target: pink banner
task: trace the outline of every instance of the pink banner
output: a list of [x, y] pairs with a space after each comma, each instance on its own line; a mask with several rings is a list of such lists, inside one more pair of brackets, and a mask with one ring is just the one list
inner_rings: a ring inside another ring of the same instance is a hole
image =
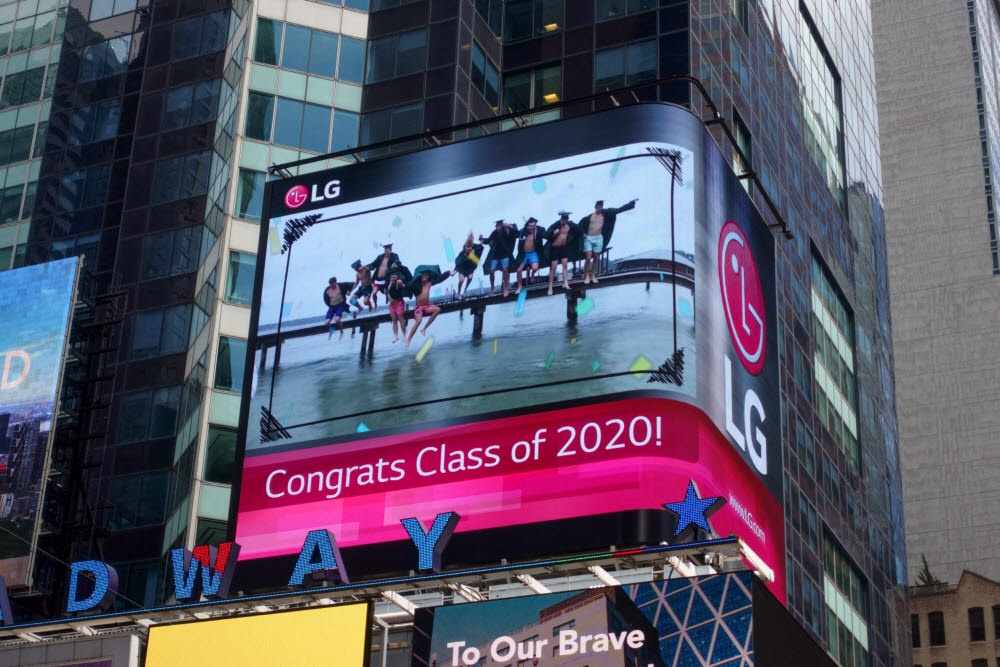
[[240, 560], [298, 553], [308, 530], [330, 529], [343, 547], [409, 539], [400, 521], [415, 516], [429, 525], [438, 513], [452, 511], [462, 515], [455, 533], [642, 509], [663, 509], [663, 504], [683, 501], [689, 480], [694, 480], [701, 498], [721, 496], [727, 503], [709, 518], [715, 534], [740, 536], [775, 571], [776, 581], [769, 588], [785, 602], [783, 509], [704, 413], [689, 404], [658, 398], [637, 398], [298, 450], [247, 457], [244, 466], [236, 540], [242, 547]]

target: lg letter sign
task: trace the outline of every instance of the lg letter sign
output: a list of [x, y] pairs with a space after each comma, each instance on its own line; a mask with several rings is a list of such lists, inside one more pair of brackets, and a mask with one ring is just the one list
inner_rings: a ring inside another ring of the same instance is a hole
[[[758, 271], [746, 237], [735, 221], [727, 221], [723, 226], [720, 236], [718, 253], [720, 289], [729, 332], [739, 359], [746, 372], [755, 376], [760, 374], [764, 365], [766, 350], [765, 306]], [[752, 463], [762, 475], [767, 475], [767, 445], [765, 437], [759, 426], [766, 420], [762, 404], [754, 389], [747, 389], [742, 399], [742, 425], [734, 423], [734, 404], [737, 397], [733, 396], [732, 363], [728, 355], [724, 359], [724, 378], [726, 397], [726, 429], [740, 449], [748, 452]], [[755, 413], [759, 422], [754, 424]]]
[[321, 190], [317, 184], [312, 185], [311, 191], [302, 185], [296, 185], [289, 189], [284, 198], [285, 206], [290, 209], [297, 209], [309, 201], [314, 203], [329, 199], [333, 199], [338, 197], [340, 193], [340, 180], [334, 180], [326, 183]]

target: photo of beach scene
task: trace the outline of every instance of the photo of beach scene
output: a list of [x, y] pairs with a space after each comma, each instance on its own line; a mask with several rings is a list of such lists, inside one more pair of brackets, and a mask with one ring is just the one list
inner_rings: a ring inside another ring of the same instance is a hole
[[272, 219], [267, 232], [252, 379], [247, 451], [385, 429], [409, 428], [482, 414], [542, 406], [600, 395], [654, 389], [695, 397], [695, 186], [691, 152], [666, 143], [641, 143], [606, 149]]

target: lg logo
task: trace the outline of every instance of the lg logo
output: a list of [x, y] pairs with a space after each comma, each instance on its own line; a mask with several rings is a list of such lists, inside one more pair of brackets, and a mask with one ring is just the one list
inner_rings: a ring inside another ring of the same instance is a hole
[[745, 237], [735, 221], [727, 221], [723, 226], [720, 236], [719, 253], [719, 276], [723, 302], [730, 334], [744, 368], [753, 375], [758, 375], [763, 368], [766, 345], [766, 328], [763, 318], [764, 308], [763, 293], [756, 264]]
[[315, 203], [324, 200], [337, 198], [340, 194], [340, 180], [334, 180], [326, 183], [320, 192], [319, 186], [314, 184], [311, 189], [311, 193], [304, 185], [295, 185], [287, 191], [284, 200], [285, 206], [290, 209], [296, 209], [302, 206], [308, 201]]
[[[766, 342], [765, 306], [758, 270], [746, 238], [735, 221], [727, 221], [721, 229], [718, 252], [720, 289], [729, 332], [738, 356], [745, 370], [755, 376], [760, 374], [764, 365]], [[738, 397], [734, 395], [732, 361], [727, 353], [724, 357], [724, 382], [726, 397], [726, 431], [740, 449], [747, 452], [753, 465], [761, 475], [767, 475], [767, 440], [761, 428], [766, 418], [761, 400], [752, 388], [747, 388], [742, 398], [742, 406], [737, 403]], [[733, 420], [739, 416], [739, 407], [742, 407], [742, 420], [739, 425]]]

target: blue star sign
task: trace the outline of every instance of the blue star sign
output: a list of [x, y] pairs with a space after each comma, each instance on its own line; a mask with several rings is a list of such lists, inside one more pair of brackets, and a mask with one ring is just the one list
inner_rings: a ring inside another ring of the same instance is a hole
[[664, 504], [665, 509], [677, 515], [678, 519], [677, 526], [675, 530], [675, 537], [679, 536], [691, 527], [699, 528], [710, 534], [713, 532], [708, 520], [709, 516], [719, 509], [727, 501], [722, 497], [700, 498], [694, 480], [690, 480], [684, 500], [679, 502]]

